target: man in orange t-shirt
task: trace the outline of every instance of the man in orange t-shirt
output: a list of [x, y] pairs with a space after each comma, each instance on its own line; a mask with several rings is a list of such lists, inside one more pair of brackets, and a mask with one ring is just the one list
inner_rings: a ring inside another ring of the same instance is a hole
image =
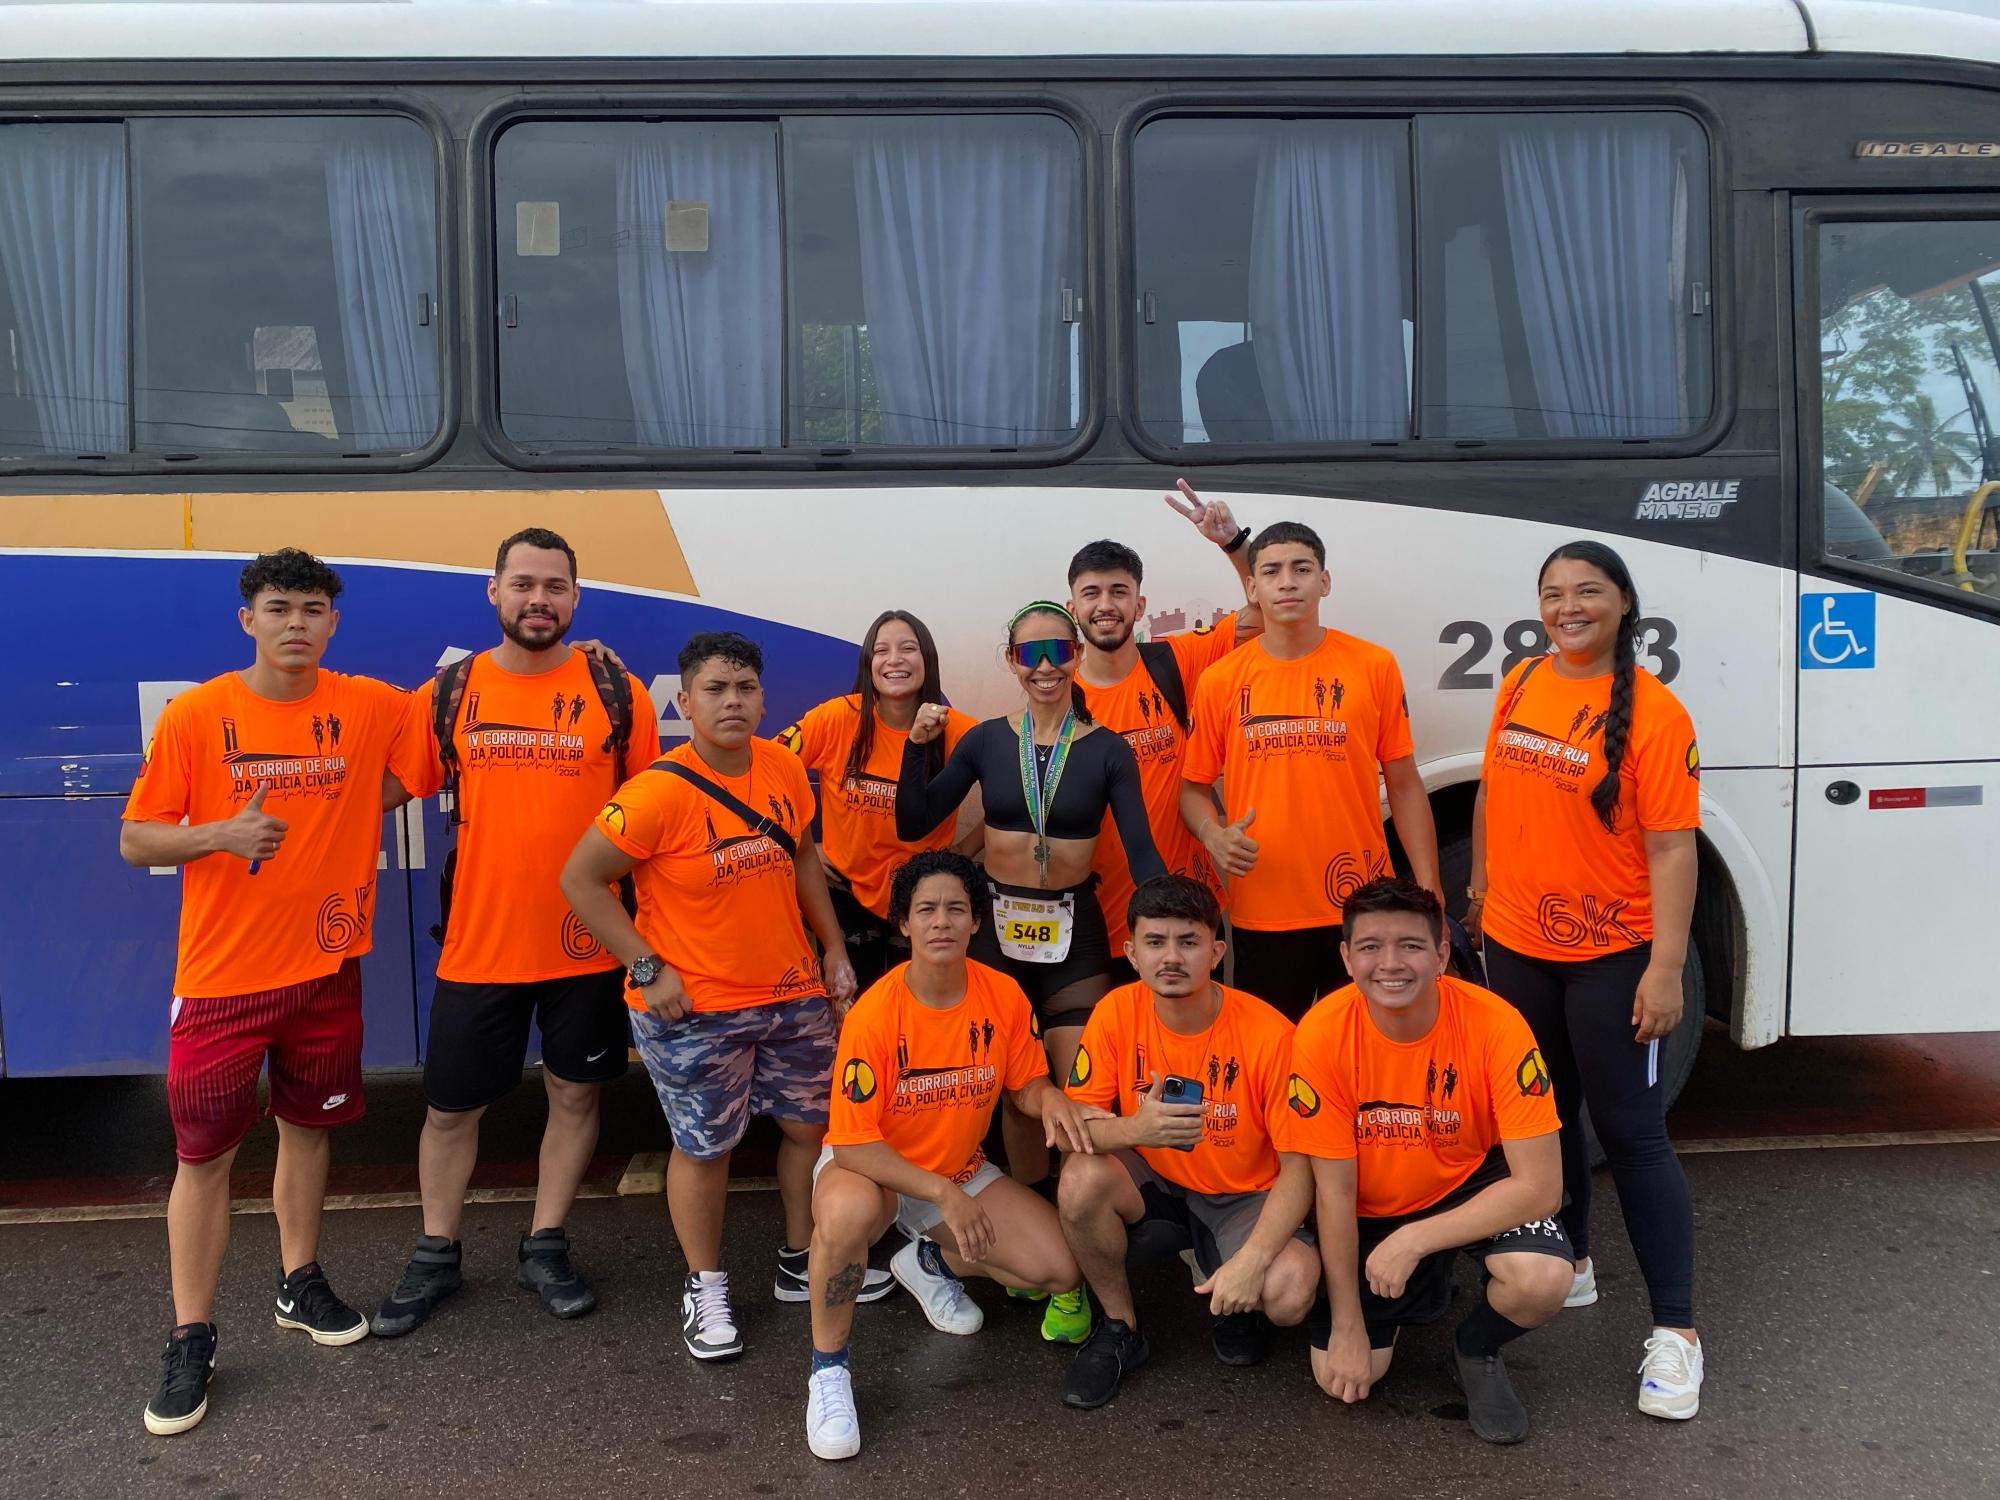
[[[1264, 634], [1214, 665], [1197, 688], [1181, 793], [1181, 815], [1230, 883], [1235, 983], [1297, 1020], [1314, 999], [1346, 982], [1340, 951], [1343, 902], [1348, 892], [1390, 870], [1380, 809], [1383, 786], [1398, 836], [1417, 882], [1441, 896], [1434, 820], [1414, 755], [1403, 677], [1385, 648], [1320, 624], [1320, 602], [1331, 592], [1324, 545], [1312, 529], [1292, 521], [1267, 526], [1249, 545], [1251, 600], [1261, 608]], [[1228, 810], [1218, 813], [1213, 788], [1222, 781]]]
[[[753, 1113], [775, 1118], [783, 1133], [776, 1168], [787, 1230], [773, 1293], [784, 1302], [804, 1301], [811, 1220], [812, 1171], [824, 1138], [836, 1019], [856, 995], [854, 977], [810, 830], [813, 794], [799, 760], [773, 741], [753, 737], [763, 713], [762, 653], [755, 643], [734, 632], [703, 632], [681, 648], [678, 705], [691, 739], [627, 781], [584, 832], [561, 873], [561, 888], [585, 927], [630, 972], [626, 996], [633, 1037], [658, 1094], [675, 1144], [666, 1175], [669, 1212], [689, 1270], [682, 1302], [683, 1342], [699, 1361], [733, 1359], [742, 1350], [721, 1258], [730, 1156]], [[613, 888], [628, 874], [634, 878], [637, 911], [629, 915]], [[807, 942], [802, 912], [819, 940], [825, 967]], [[892, 1289], [888, 1277], [875, 1272], [874, 1296]]]
[[[1141, 558], [1133, 549], [1113, 540], [1098, 540], [1080, 549], [1069, 562], [1069, 609], [1082, 630], [1083, 652], [1077, 679], [1094, 720], [1125, 736], [1136, 757], [1149, 828], [1168, 872], [1201, 880], [1223, 901], [1227, 897], [1211, 861], [1181, 817], [1180, 800], [1187, 714], [1197, 686], [1206, 670], [1262, 628], [1255, 606], [1220, 614], [1213, 619], [1141, 644], [1134, 632], [1147, 611]], [[1203, 502], [1183, 479], [1164, 501], [1231, 559], [1240, 588], [1247, 586], [1248, 527], [1241, 527], [1224, 501]], [[1100, 879], [1097, 891], [1113, 953], [1121, 953], [1127, 937], [1125, 910], [1135, 888], [1130, 866], [1108, 813], [1092, 866]], [[1135, 979], [1130, 963], [1114, 958], [1114, 984]]]
[[1344, 954], [1355, 981], [1314, 1006], [1296, 1030], [1278, 1149], [1310, 1158], [1329, 1311], [1314, 1318], [1312, 1368], [1323, 1390], [1352, 1404], [1386, 1374], [1400, 1327], [1435, 1322], [1450, 1308], [1455, 1257], [1462, 1250], [1482, 1263], [1485, 1294], [1456, 1330], [1447, 1366], [1464, 1391], [1471, 1426], [1487, 1442], [1518, 1443], [1528, 1434], [1528, 1415], [1506, 1374], [1501, 1347], [1556, 1315], [1570, 1289], [1572, 1251], [1557, 1214], [1563, 1193], [1557, 1114], [1550, 1081], [1527, 1024], [1502, 997], [1444, 974], [1450, 955], [1441, 903], [1432, 892], [1394, 876], [1370, 882], [1348, 896]]
[[[450, 757], [456, 768], [457, 845], [446, 868], [449, 903], [425, 1050], [424, 1089], [428, 1107], [418, 1153], [424, 1230], [397, 1286], [371, 1319], [376, 1336], [405, 1336], [461, 1284], [460, 1224], [484, 1111], [521, 1081], [532, 1023], [539, 1027], [547, 1112], [531, 1228], [517, 1246], [517, 1280], [559, 1318], [578, 1317], [595, 1308], [595, 1294], [571, 1261], [564, 1222], [597, 1143], [601, 1086], [625, 1073], [629, 1036], [621, 966], [585, 931], [556, 884], [569, 849], [630, 771], [653, 763], [660, 751], [655, 708], [641, 683], [625, 676], [626, 745], [615, 744], [610, 711], [587, 656], [565, 642], [578, 600], [576, 554], [559, 534], [528, 527], [501, 542], [487, 592], [497, 611], [502, 642], [449, 669]], [[411, 794], [433, 796], [446, 782], [446, 759], [436, 736], [436, 678], [414, 695], [425, 748], [424, 775]]]
[[1151, 1245], [1177, 1240], [1192, 1251], [1214, 1316], [1210, 1338], [1218, 1360], [1236, 1366], [1259, 1363], [1268, 1349], [1269, 1325], [1292, 1326], [1305, 1319], [1319, 1281], [1318, 1259], [1300, 1228], [1312, 1195], [1310, 1174], [1302, 1160], [1281, 1165], [1270, 1134], [1284, 1106], [1292, 1026], [1265, 1002], [1209, 978], [1222, 956], [1219, 908], [1207, 886], [1186, 876], [1166, 875], [1141, 884], [1129, 904], [1126, 955], [1141, 978], [1104, 996], [1091, 1013], [1067, 1086], [1072, 1099], [1116, 1114], [1089, 1124], [1096, 1154], [1066, 1158], [1058, 1196], [1065, 1230], [1103, 1314], [1064, 1377], [1065, 1404], [1094, 1409], [1114, 1397], [1121, 1377], [1148, 1358], [1126, 1272], [1128, 1241], [1135, 1234]]
[[182, 904], [166, 1085], [179, 1162], [167, 1213], [176, 1321], [164, 1355], [161, 1384], [144, 1416], [148, 1430], [166, 1436], [201, 1422], [215, 1356], [213, 1298], [229, 1236], [230, 1170], [238, 1147], [257, 1117], [257, 1078], [267, 1063], [279, 1145], [274, 1201], [281, 1251], [275, 1321], [330, 1346], [365, 1337], [368, 1323], [335, 1295], [316, 1260], [331, 1129], [362, 1114], [360, 957], [370, 950], [383, 812], [408, 800], [402, 782], [421, 773], [420, 740], [408, 694], [374, 679], [320, 671], [319, 661], [338, 621], [339, 576], [317, 559], [294, 548], [255, 557], [241, 572], [239, 623], [256, 645], [253, 663], [175, 695], [162, 714], [124, 812], [119, 853], [135, 867], [182, 866]]

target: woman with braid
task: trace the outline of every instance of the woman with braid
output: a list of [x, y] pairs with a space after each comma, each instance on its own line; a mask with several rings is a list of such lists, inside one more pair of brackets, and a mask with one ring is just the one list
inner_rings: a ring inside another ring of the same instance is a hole
[[1608, 1157], [1628, 1232], [1651, 1298], [1652, 1327], [1640, 1368], [1639, 1411], [1671, 1420], [1695, 1416], [1704, 1367], [1692, 1312], [1693, 1220], [1687, 1181], [1666, 1132], [1658, 1047], [1683, 1016], [1682, 976], [1696, 886], [1700, 760], [1690, 716], [1670, 691], [1635, 662], [1639, 599], [1625, 562], [1604, 544], [1579, 540], [1553, 551], [1539, 573], [1539, 608], [1553, 649], [1508, 673], [1499, 689], [1474, 816], [1469, 928], [1482, 938], [1490, 987], [1523, 1012], [1538, 1047], [1521, 1061], [1518, 1081], [1525, 1094], [1553, 1089], [1561, 1119], [1565, 1228], [1577, 1255], [1568, 1307], [1588, 1305], [1598, 1298], [1588, 1239], [1592, 1173], [1581, 1118], [1586, 1105]]

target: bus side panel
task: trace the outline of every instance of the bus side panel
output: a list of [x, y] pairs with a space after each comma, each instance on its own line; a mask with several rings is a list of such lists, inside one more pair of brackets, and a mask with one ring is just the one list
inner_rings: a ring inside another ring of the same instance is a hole
[[1737, 989], [1729, 999], [1732, 1041], [1747, 1049], [1775, 1043], [1784, 1034], [1788, 925], [1791, 902], [1793, 772], [1787, 768], [1704, 768], [1702, 772], [1702, 836], [1727, 869], [1731, 895], [1742, 920], [1733, 979]]

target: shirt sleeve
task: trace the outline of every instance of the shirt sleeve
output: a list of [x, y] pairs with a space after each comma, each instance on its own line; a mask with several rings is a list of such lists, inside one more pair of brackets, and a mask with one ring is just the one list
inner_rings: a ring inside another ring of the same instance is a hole
[[184, 722], [186, 715], [176, 712], [175, 702], [170, 701], [161, 712], [122, 817], [130, 821], [152, 821], [177, 824], [190, 813], [192, 790], [191, 750]]
[[1165, 638], [1176, 658], [1186, 690], [1192, 693], [1202, 675], [1235, 648], [1236, 612], [1232, 611], [1218, 617], [1212, 624], [1189, 631], [1172, 634]]
[[1502, 1140], [1530, 1139], [1557, 1131], [1560, 1123], [1549, 1072], [1526, 1021], [1516, 1013], [1497, 1009], [1488, 1048], [1488, 1088]]
[[1645, 705], [1651, 723], [1641, 725], [1628, 750], [1628, 758], [1635, 761], [1638, 820], [1641, 829], [1660, 831], [1696, 829], [1700, 826], [1699, 789], [1699, 752], [1692, 720], [1678, 700], [1663, 689]]
[[884, 1055], [883, 1038], [871, 1020], [872, 1010], [851, 1010], [843, 1023], [837, 1046], [825, 1142], [829, 1145], [860, 1145], [884, 1140], [882, 1120], [893, 1094], [894, 1076]]
[[1204, 675], [1194, 690], [1191, 709], [1191, 724], [1182, 758], [1182, 773], [1185, 780], [1204, 786], [1212, 786], [1223, 772], [1226, 686], [1218, 673]]
[[1003, 1087], [1009, 1090], [1023, 1089], [1037, 1077], [1047, 1077], [1049, 1059], [1034, 1031], [1031, 1008], [1024, 991], [1010, 978], [999, 976], [1009, 992], [1004, 1003], [1011, 1018], [1012, 1038], [1006, 1060]]
[[628, 770], [635, 774], [660, 758], [662, 752], [657, 707], [643, 683], [634, 675], [627, 673], [632, 703], [632, 718], [626, 763]]
[[1377, 700], [1380, 705], [1378, 737], [1376, 756], [1379, 763], [1413, 756], [1414, 746], [1405, 686], [1399, 666], [1393, 655], [1384, 651], [1377, 675]]
[[658, 789], [648, 784], [648, 775], [660, 780], [668, 780], [663, 773], [643, 773], [627, 781], [602, 808], [592, 825], [623, 852], [637, 860], [649, 858], [659, 850], [663, 841], [667, 812]]
[[948, 757], [955, 749], [959, 741], [977, 725], [978, 721], [968, 714], [956, 709], [948, 709], [946, 724], [943, 739], [945, 752]]
[[1110, 1007], [1099, 1006], [1090, 1013], [1065, 1089], [1066, 1093], [1075, 1101], [1117, 1112], [1120, 1049], [1113, 1031]]
[[831, 774], [844, 764], [844, 753], [839, 763], [835, 763], [833, 742], [838, 720], [845, 717], [838, 713], [842, 701], [837, 699], [820, 703], [807, 711], [800, 720], [783, 730], [777, 737], [778, 743], [798, 757], [803, 766], [824, 776]]
[[1273, 1138], [1278, 1150], [1332, 1160], [1355, 1159], [1358, 1153], [1354, 1132], [1355, 1102], [1352, 1097], [1352, 1064], [1339, 1054], [1338, 1037], [1328, 1018], [1328, 1006], [1317, 1006], [1299, 1025], [1292, 1040], [1284, 1099]]
[[435, 795], [444, 785], [444, 769], [435, 740], [434, 725], [435, 678], [413, 692], [397, 695], [389, 710], [400, 718], [391, 742], [387, 768], [415, 799]]

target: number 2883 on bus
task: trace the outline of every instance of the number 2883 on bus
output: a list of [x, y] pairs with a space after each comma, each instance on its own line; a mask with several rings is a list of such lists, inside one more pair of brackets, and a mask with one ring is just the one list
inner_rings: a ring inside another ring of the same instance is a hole
[[[1442, 627], [1438, 644], [1463, 648], [1438, 677], [1439, 690], [1492, 690], [1497, 682], [1524, 660], [1547, 653], [1551, 642], [1540, 620], [1523, 618], [1497, 629], [1479, 620], [1459, 620]], [[1680, 671], [1681, 661], [1676, 648], [1678, 633], [1675, 623], [1665, 616], [1646, 616], [1637, 621], [1638, 660], [1664, 684], [1671, 684]], [[1487, 667], [1495, 651], [1496, 637], [1501, 650], [1498, 676]]]

